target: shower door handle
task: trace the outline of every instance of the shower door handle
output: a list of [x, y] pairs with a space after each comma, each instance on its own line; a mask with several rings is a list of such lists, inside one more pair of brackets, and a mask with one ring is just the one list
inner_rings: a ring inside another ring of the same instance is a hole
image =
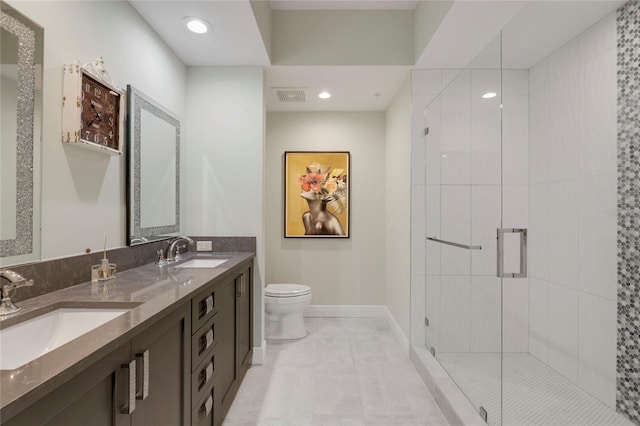
[[[497, 277], [504, 278], [527, 278], [527, 228], [497, 228]], [[504, 235], [507, 233], [520, 233], [520, 268], [518, 273], [504, 273]]]

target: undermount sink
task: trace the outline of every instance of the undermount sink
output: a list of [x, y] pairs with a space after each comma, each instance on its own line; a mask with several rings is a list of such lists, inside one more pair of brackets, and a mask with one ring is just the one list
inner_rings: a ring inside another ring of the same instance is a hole
[[214, 268], [219, 266], [228, 261], [230, 259], [209, 259], [211, 258], [204, 259], [200, 258], [196, 258], [188, 261], [184, 263], [176, 265], [176, 268]]
[[0, 330], [0, 370], [11, 370], [22, 366], [88, 332], [129, 311], [129, 308], [58, 308], [4, 329]]

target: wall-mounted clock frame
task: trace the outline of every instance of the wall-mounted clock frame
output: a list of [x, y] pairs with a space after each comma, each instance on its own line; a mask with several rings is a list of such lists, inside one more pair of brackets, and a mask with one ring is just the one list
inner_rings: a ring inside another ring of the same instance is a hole
[[126, 106], [125, 97], [125, 92], [118, 87], [104, 67], [103, 59], [99, 56], [97, 60], [84, 66], [78, 63], [64, 65], [63, 96], [63, 110], [62, 143], [77, 146], [112, 155], [121, 155], [123, 151], [125, 111]]

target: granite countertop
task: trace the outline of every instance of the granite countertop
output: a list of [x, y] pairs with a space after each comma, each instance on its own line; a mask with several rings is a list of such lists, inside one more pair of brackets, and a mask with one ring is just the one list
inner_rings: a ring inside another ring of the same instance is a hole
[[[0, 321], [0, 328], [5, 328], [55, 308], [71, 307], [131, 308], [128, 312], [48, 353], [14, 370], [0, 370], [0, 418], [9, 418], [21, 411], [29, 405], [128, 341], [137, 333], [194, 297], [202, 287], [254, 257], [255, 253], [217, 253], [210, 255], [188, 254], [184, 260], [174, 265], [160, 267], [152, 263], [117, 273], [117, 279], [95, 283], [87, 282], [17, 303], [23, 310], [4, 318]], [[215, 268], [178, 268], [174, 266], [195, 258], [227, 258], [230, 260]]]

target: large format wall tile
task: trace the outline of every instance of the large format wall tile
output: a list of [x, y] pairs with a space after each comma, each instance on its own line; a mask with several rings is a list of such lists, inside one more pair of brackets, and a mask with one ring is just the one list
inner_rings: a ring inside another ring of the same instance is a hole
[[580, 179], [579, 197], [580, 201], [578, 220], [579, 226], [579, 290], [612, 300], [617, 300], [616, 278], [617, 274], [617, 234], [616, 175], [614, 174]]
[[578, 59], [579, 65], [596, 57], [610, 49], [615, 48], [616, 44], [616, 12], [610, 14], [578, 36]]
[[440, 293], [441, 295], [441, 305], [443, 308], [441, 312], [440, 341], [440, 352], [468, 352], [470, 349], [470, 275], [465, 276], [442, 276]]
[[550, 134], [549, 125], [550, 117], [549, 98], [549, 86], [545, 86], [531, 93], [529, 99], [529, 153], [528, 157], [529, 161], [529, 184], [545, 183], [549, 183], [550, 171], [549, 159], [550, 153]]
[[548, 363], [548, 344], [549, 322], [549, 282], [531, 277], [529, 279], [529, 352], [543, 362]]
[[503, 279], [503, 298], [504, 302], [502, 307], [503, 323], [503, 351], [508, 353], [517, 352], [528, 352], [529, 348], [529, 339], [528, 334], [529, 322], [529, 286], [528, 279], [507, 279]]
[[557, 371], [573, 382], [577, 384], [578, 365], [577, 367], [578, 349], [578, 290], [553, 283], [549, 283], [549, 290], [548, 356], [548, 364]]
[[548, 281], [549, 277], [549, 184], [543, 183], [541, 184], [534, 184], [529, 186], [529, 213], [528, 244], [529, 276]]
[[611, 407], [615, 409], [616, 367], [616, 301], [604, 299], [600, 297], [581, 292], [579, 296], [579, 334], [578, 385]]
[[528, 137], [528, 130], [529, 114], [528, 109], [529, 100], [528, 96], [503, 95], [503, 118], [502, 135], [503, 139], [502, 148], [502, 164], [503, 182], [510, 184], [526, 184], [529, 182], [528, 159], [529, 154], [528, 149], [529, 144]]
[[579, 70], [579, 81], [580, 113], [578, 131], [579, 139], [580, 177], [593, 176], [602, 174], [615, 173], [616, 169], [616, 64], [615, 56], [616, 50], [612, 48], [582, 65]]
[[578, 213], [578, 180], [573, 180], [549, 183], [549, 213], [548, 217], [549, 223], [549, 281], [574, 288], [578, 288], [578, 225], [577, 221]]
[[501, 348], [501, 287], [500, 279], [494, 276], [472, 276], [470, 295], [471, 299], [470, 310], [470, 352], [500, 352]]

